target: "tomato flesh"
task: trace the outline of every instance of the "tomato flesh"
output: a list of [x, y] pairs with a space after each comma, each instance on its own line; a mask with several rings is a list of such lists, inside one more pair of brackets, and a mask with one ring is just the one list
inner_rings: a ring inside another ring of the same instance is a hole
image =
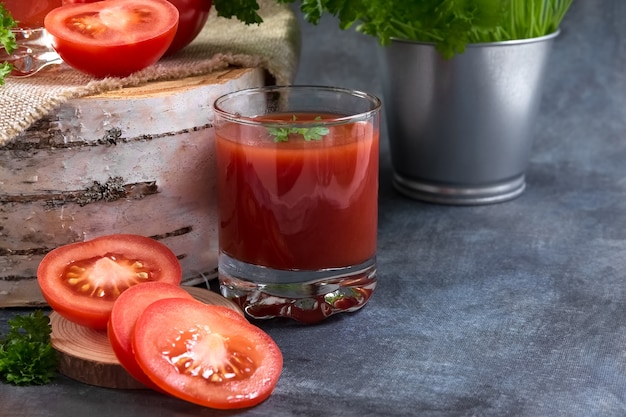
[[37, 271], [37, 278], [42, 294], [50, 306], [65, 318], [78, 324], [98, 329], [105, 329], [115, 301], [127, 289], [138, 284], [153, 281], [159, 281], [180, 285], [182, 278], [182, 269], [174, 253], [165, 245], [153, 239], [137, 235], [117, 234], [104, 236], [87, 241], [64, 245], [49, 252], [41, 261]]
[[63, 274], [66, 278], [63, 283], [77, 292], [105, 300], [115, 300], [123, 290], [141, 282], [148, 281], [150, 277], [150, 270], [141, 262], [134, 259], [129, 259], [121, 254], [107, 253], [102, 256], [70, 262], [64, 270]]
[[282, 354], [274, 341], [262, 330], [242, 319], [220, 314], [225, 307], [204, 304], [196, 300], [178, 299], [162, 299], [150, 304], [136, 322], [133, 334], [133, 348], [137, 362], [150, 379], [164, 391], [179, 398], [203, 406], [220, 409], [244, 408], [256, 405], [266, 399], [273, 391], [279, 379], [283, 363]]
[[51, 37], [51, 44], [67, 64], [80, 71], [102, 78], [108, 76], [124, 77], [155, 63], [162, 57], [172, 43], [177, 31], [179, 18], [178, 9], [171, 3], [165, 0], [108, 0], [91, 3], [69, 4], [52, 10], [45, 18], [44, 25]]

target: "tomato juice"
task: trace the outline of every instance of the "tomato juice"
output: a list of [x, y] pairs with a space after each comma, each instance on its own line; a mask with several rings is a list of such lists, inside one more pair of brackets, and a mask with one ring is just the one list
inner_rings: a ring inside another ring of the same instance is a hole
[[[327, 125], [328, 133], [319, 140], [305, 141], [301, 135], [289, 135], [288, 141], [276, 142], [262, 123], [252, 125], [228, 122], [216, 130], [216, 147], [220, 217], [219, 241], [222, 253], [245, 263], [283, 270], [316, 270], [357, 265], [373, 258], [376, 250], [378, 190], [378, 159], [379, 137], [378, 128], [371, 120]], [[311, 114], [265, 115], [254, 119], [259, 122], [291, 120], [294, 116], [299, 122], [314, 119], [313, 115]], [[323, 120], [336, 118], [336, 115], [322, 115]]]
[[62, 0], [3, 0], [2, 2], [11, 15], [18, 23], [18, 28], [31, 28], [31, 29], [43, 27], [44, 18], [48, 12], [62, 5]]

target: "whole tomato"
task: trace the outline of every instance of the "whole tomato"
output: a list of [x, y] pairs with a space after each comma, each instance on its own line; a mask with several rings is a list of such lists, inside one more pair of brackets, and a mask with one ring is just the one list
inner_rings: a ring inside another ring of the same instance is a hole
[[212, 0], [168, 0], [177, 7], [179, 14], [179, 24], [177, 33], [172, 43], [166, 53], [168, 55], [180, 50], [186, 46], [194, 40], [203, 28], [208, 18], [212, 3]]
[[[174, 40], [164, 55], [168, 55], [178, 51], [185, 47], [195, 39], [202, 29], [207, 21], [212, 4], [212, 0], [167, 0], [175, 5], [179, 12], [179, 23], [177, 32]], [[63, 0], [63, 5], [78, 3], [90, 3], [103, 0]]]

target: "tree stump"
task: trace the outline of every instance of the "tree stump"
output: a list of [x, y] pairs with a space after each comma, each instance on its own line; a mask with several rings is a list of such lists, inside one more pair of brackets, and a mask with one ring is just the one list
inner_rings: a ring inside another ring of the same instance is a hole
[[134, 233], [154, 238], [171, 247], [183, 266], [183, 284], [193, 285], [216, 276], [217, 260], [217, 227], [214, 140], [211, 105], [217, 97], [231, 91], [265, 84], [265, 71], [260, 68], [228, 69], [201, 76], [151, 83], [69, 101], [0, 149], [0, 307], [45, 305], [36, 280], [37, 265], [46, 253], [58, 246], [113, 233]]

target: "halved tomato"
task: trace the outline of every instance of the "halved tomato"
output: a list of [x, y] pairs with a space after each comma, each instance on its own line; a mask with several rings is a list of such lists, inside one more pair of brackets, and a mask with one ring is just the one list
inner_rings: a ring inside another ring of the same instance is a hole
[[158, 389], [156, 385], [150, 380], [138, 365], [132, 349], [132, 334], [137, 320], [147, 306], [158, 300], [168, 298], [181, 298], [194, 299], [191, 295], [179, 285], [155, 281], [144, 283], [131, 287], [122, 293], [115, 302], [108, 322], [107, 335], [114, 353], [122, 366], [129, 374], [149, 388]]
[[51, 37], [51, 43], [60, 56], [67, 64], [80, 71], [102, 78], [108, 76], [123, 77], [156, 63], [164, 54], [172, 43], [178, 27], [179, 17], [178, 9], [167, 0], [108, 0], [91, 3], [69, 4], [56, 8], [46, 15], [44, 25]]
[[123, 292], [134, 285], [150, 281], [160, 281], [179, 285], [182, 279], [182, 269], [174, 253], [165, 245], [153, 239], [143, 236], [127, 234], [116, 234], [96, 238], [88, 241], [69, 244], [57, 248], [49, 252], [41, 261], [37, 271], [38, 284], [44, 297], [50, 306], [62, 316], [78, 324], [98, 329], [105, 329], [115, 301]]
[[259, 328], [244, 320], [220, 314], [220, 306], [207, 305], [195, 300], [181, 299], [162, 299], [149, 305], [137, 321], [133, 335], [133, 347], [136, 359], [140, 366], [155, 384], [168, 393], [184, 400], [204, 406], [219, 409], [230, 409], [254, 406], [267, 398], [273, 391], [281, 374], [283, 362], [282, 353], [271, 337]]
[[[194, 40], [203, 28], [208, 19], [212, 4], [212, 0], [167, 0], [171, 3], [179, 10], [179, 23], [177, 31], [172, 43], [165, 54], [168, 55], [182, 49]], [[105, 0], [63, 0], [63, 5], [81, 3], [91, 3]]]

